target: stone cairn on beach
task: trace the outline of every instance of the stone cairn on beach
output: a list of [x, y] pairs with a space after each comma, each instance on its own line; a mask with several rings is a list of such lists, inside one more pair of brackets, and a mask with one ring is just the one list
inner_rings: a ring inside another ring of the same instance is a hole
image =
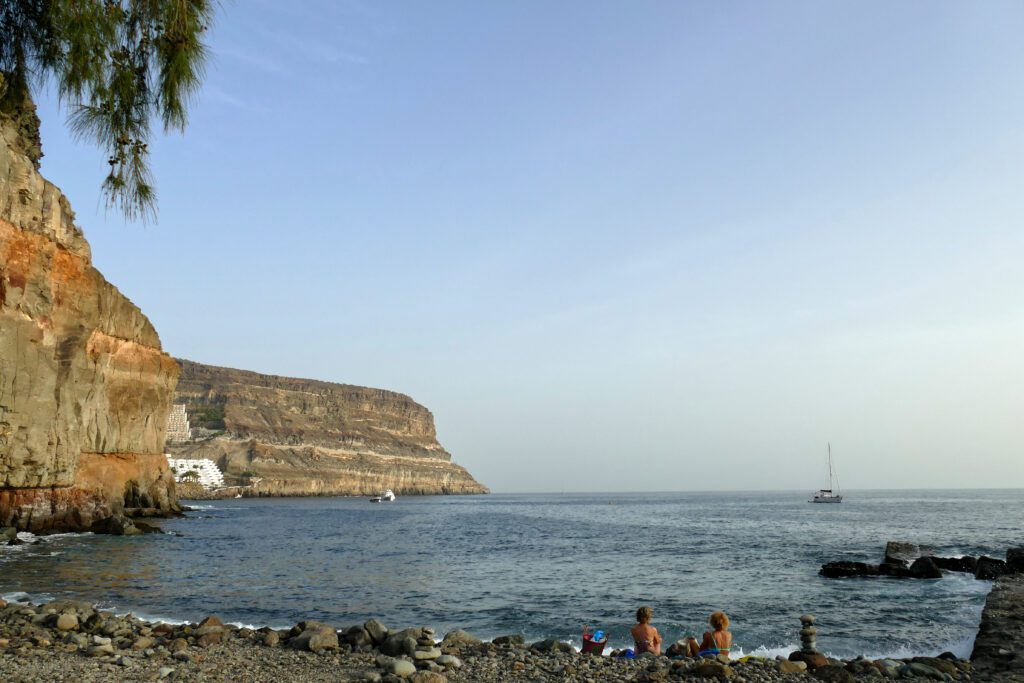
[[814, 615], [802, 615], [800, 619], [802, 626], [800, 631], [801, 647], [801, 652], [806, 655], [817, 654], [816, 641], [817, 630], [814, 626], [816, 619]]

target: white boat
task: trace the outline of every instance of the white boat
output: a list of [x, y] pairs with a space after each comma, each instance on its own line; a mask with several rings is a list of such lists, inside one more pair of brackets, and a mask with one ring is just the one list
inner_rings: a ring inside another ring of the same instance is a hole
[[370, 503], [390, 502], [394, 501], [396, 497], [392, 490], [388, 489], [378, 496], [370, 497]]
[[839, 492], [838, 481], [834, 473], [830, 447], [830, 442], [828, 445], [828, 488], [819, 490], [809, 502], [816, 503], [842, 503], [842, 496]]

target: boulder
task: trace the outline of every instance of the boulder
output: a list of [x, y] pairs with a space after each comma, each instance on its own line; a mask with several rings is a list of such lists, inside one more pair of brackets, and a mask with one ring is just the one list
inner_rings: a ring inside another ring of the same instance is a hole
[[798, 650], [791, 653], [788, 658], [791, 661], [804, 662], [809, 670], [813, 670], [828, 665], [828, 660], [822, 653], [805, 653]]
[[921, 678], [935, 680], [945, 680], [945, 675], [936, 669], [920, 662], [910, 662], [900, 668], [900, 676], [906, 678]]
[[223, 634], [220, 630], [215, 632], [209, 632], [199, 636], [196, 639], [196, 645], [205, 648], [215, 644], [219, 644], [222, 640]]
[[402, 678], [408, 678], [416, 673], [416, 666], [411, 662], [406, 660], [387, 657], [377, 662], [386, 673]]
[[452, 647], [458, 647], [475, 646], [481, 644], [483, 640], [468, 632], [460, 629], [447, 633], [444, 637], [441, 643], [441, 648]]
[[778, 663], [777, 670], [783, 674], [799, 674], [805, 672], [808, 668], [806, 662], [798, 661], [783, 660]]
[[370, 619], [363, 624], [363, 628], [369, 636], [373, 643], [378, 645], [385, 641], [388, 635], [388, 629], [383, 623], [376, 619]]
[[520, 646], [525, 644], [525, 636], [518, 634], [507, 635], [494, 638], [491, 642], [497, 645], [501, 645]]
[[901, 560], [886, 558], [886, 560], [878, 566], [879, 575], [900, 578], [905, 578], [909, 577], [909, 568], [907, 563]]
[[413, 656], [417, 647], [417, 638], [410, 634], [409, 630], [405, 630], [392, 635], [380, 645], [380, 650], [383, 654], [394, 657], [402, 655]]
[[7, 544], [13, 541], [17, 540], [18, 529], [14, 527], [2, 527], [0, 530], [0, 543]]
[[908, 564], [922, 556], [931, 556], [935, 554], [934, 548], [926, 545], [921, 545], [909, 542], [889, 541], [886, 546], [885, 553], [885, 562], [896, 561], [902, 561]]
[[537, 652], [551, 653], [558, 652], [575, 652], [574, 648], [568, 643], [552, 639], [545, 639], [534, 643], [529, 646], [530, 650]]
[[879, 569], [877, 565], [872, 565], [861, 562], [847, 561], [839, 561], [823, 564], [818, 574], [827, 578], [839, 578], [873, 576], [878, 575]]
[[411, 676], [409, 680], [413, 683], [447, 683], [447, 678], [443, 674], [430, 671], [424, 670], [422, 671], [418, 671]]
[[1024, 547], [1017, 547], [1008, 549], [1006, 556], [1006, 569], [1007, 573], [1024, 573]]
[[932, 558], [938, 568], [943, 570], [970, 573], [976, 572], [977, 558], [970, 556], [964, 556], [955, 558], [937, 557]]
[[728, 680], [733, 677], [734, 673], [731, 667], [715, 661], [703, 661], [688, 672], [693, 676], [698, 678], [711, 679], [722, 681]]
[[975, 578], [982, 580], [993, 580], [1006, 573], [1006, 562], [986, 556], [982, 556], [978, 558], [975, 574]]
[[161, 534], [163, 533], [162, 529], [154, 524], [140, 521], [136, 519], [131, 521], [139, 532], [145, 534]]
[[280, 637], [278, 633], [271, 629], [267, 629], [267, 631], [263, 633], [262, 638], [263, 644], [268, 647], [276, 647], [280, 641]]
[[432, 646], [431, 648], [419, 649], [414, 650], [413, 657], [415, 661], [435, 660], [443, 654], [440, 649]]
[[68, 631], [77, 630], [79, 626], [79, 620], [75, 614], [66, 612], [58, 616], [55, 626], [60, 631]]
[[145, 650], [153, 647], [156, 641], [150, 637], [143, 636], [136, 639], [131, 645], [131, 649], [136, 651]]
[[940, 657], [913, 657], [912, 662], [926, 665], [942, 673], [947, 673], [953, 676], [958, 675], [959, 671], [954, 658], [953, 662], [948, 659]]
[[335, 650], [339, 649], [339, 641], [336, 631], [330, 626], [316, 622], [307, 622], [303, 632], [288, 641], [288, 646], [293, 649], [310, 651], [316, 653], [326, 649]]
[[369, 647], [373, 645], [373, 639], [363, 626], [359, 625], [354, 625], [345, 630], [341, 637], [343, 642], [357, 650], [365, 647]]
[[142, 533], [134, 524], [130, 519], [120, 514], [115, 514], [95, 522], [90, 526], [89, 530], [97, 534], [124, 535], [138, 535]]
[[463, 665], [462, 659], [453, 655], [443, 654], [435, 660], [434, 660], [437, 664], [442, 666], [446, 669], [460, 669]]
[[193, 632], [193, 636], [200, 637], [209, 634], [215, 633], [219, 634], [223, 632], [225, 628], [223, 623], [217, 616], [208, 616], [200, 622]]
[[812, 675], [819, 680], [829, 683], [856, 683], [856, 678], [845, 667], [837, 665], [831, 664], [813, 669]]
[[908, 569], [910, 578], [927, 579], [937, 579], [942, 577], [942, 573], [931, 556], [923, 556], [916, 559]]

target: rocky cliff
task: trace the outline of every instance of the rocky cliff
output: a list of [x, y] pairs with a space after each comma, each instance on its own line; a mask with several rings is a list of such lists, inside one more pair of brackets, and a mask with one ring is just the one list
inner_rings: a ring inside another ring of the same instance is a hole
[[148, 513], [177, 511], [174, 483], [163, 454], [165, 428], [178, 372], [176, 362], [161, 350], [159, 337], [146, 317], [92, 266], [90, 249], [63, 194], [39, 174], [38, 122], [30, 102], [7, 93], [0, 73], [0, 526], [13, 525], [27, 530], [79, 529], [129, 508], [148, 508]]
[[247, 371], [208, 366], [179, 359], [182, 370], [175, 401], [186, 405], [190, 420], [215, 434], [167, 446], [175, 457], [213, 458], [233, 483], [252, 484], [255, 495], [371, 495], [391, 487], [397, 494], [472, 493], [488, 492], [465, 469], [451, 462], [451, 457], [437, 441], [432, 413], [407, 396], [389, 391], [319, 381], [265, 375]]

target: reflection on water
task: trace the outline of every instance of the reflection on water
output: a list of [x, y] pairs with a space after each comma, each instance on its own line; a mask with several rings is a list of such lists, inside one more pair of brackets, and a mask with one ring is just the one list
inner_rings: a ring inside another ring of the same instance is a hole
[[886, 540], [903, 539], [932, 544], [947, 554], [1000, 554], [1017, 542], [1024, 514], [1020, 491], [925, 492], [852, 492], [841, 506], [807, 505], [805, 493], [627, 494], [402, 498], [390, 505], [370, 505], [361, 499], [249, 499], [216, 502], [184, 519], [163, 521], [163, 527], [180, 535], [126, 537], [61, 535], [32, 546], [0, 549], [0, 593], [23, 591], [36, 596], [87, 598], [136, 614], [196, 620], [212, 612], [236, 622], [285, 626], [309, 617], [343, 626], [377, 616], [392, 626], [432, 625], [439, 630], [463, 626], [484, 636], [520, 631], [532, 638], [578, 639], [583, 623], [604, 628], [615, 645], [626, 643], [636, 606], [649, 603], [655, 610], [655, 623], [669, 640], [701, 631], [708, 612], [723, 607], [733, 619], [736, 641], [745, 652], [773, 653], [796, 644], [799, 614], [818, 614], [821, 645], [835, 654], [969, 652], [988, 585], [956, 574], [939, 581], [858, 580], [830, 581], [816, 576], [821, 562], [841, 558], [879, 561]]

